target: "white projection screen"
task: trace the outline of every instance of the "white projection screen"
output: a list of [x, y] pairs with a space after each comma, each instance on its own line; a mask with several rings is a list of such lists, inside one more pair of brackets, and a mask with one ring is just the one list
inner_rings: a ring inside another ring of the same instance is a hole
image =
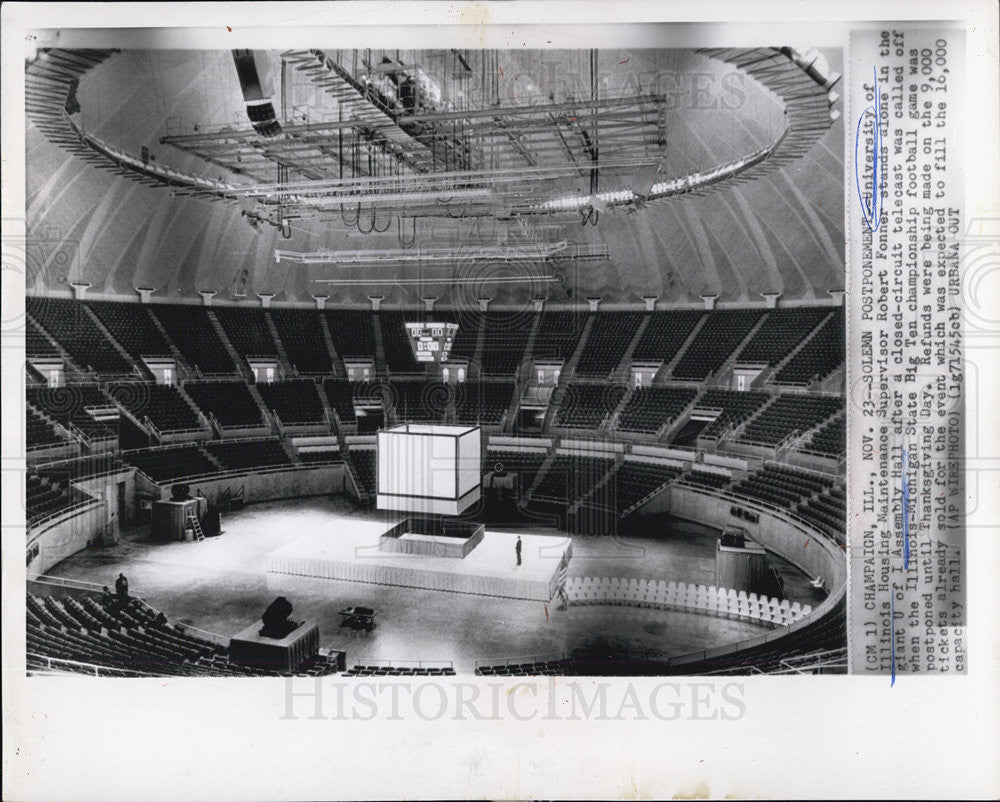
[[459, 514], [478, 499], [481, 477], [481, 434], [478, 427], [434, 425], [404, 424], [378, 433], [377, 446], [377, 482], [378, 508], [383, 509], [426, 513]]

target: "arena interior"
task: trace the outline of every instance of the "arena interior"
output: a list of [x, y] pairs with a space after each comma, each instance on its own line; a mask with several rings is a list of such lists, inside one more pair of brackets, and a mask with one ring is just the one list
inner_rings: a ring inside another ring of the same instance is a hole
[[[147, 676], [665, 675], [846, 672], [844, 194], [838, 51], [777, 47], [752, 49], [564, 50], [39, 50], [26, 66], [28, 236], [25, 395], [27, 550], [27, 669], [32, 674]], [[476, 461], [469, 488], [430, 500], [390, 488], [422, 472], [419, 456], [391, 457], [384, 434], [462, 439]]]

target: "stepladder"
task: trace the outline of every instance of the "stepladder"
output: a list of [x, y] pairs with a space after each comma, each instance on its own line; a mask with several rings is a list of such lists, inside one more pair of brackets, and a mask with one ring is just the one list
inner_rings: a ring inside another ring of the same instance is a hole
[[205, 540], [205, 536], [196, 513], [193, 509], [190, 508], [186, 511], [185, 522], [192, 530], [194, 534], [194, 539], [197, 541]]

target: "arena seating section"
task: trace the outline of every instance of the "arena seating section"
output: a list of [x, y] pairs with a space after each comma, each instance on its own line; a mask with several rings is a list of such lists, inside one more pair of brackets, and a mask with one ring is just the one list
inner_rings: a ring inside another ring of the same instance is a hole
[[[142, 600], [132, 597], [122, 606], [114, 602], [105, 609], [96, 594], [62, 597], [26, 595], [28, 669], [38, 671], [55, 670], [109, 676], [180, 676], [197, 677], [278, 675], [278, 672], [246, 667], [230, 662], [228, 649], [193, 635], [181, 627], [175, 626]], [[336, 672], [335, 664], [318, 655], [297, 668], [295, 673], [313, 676]], [[50, 664], [45, 658], [73, 662], [78, 665], [63, 663]]]
[[184, 384], [184, 390], [206, 416], [213, 415], [222, 427], [259, 426], [264, 422], [261, 411], [244, 381], [209, 381], [207, 382], [189, 382]]
[[571, 358], [580, 341], [587, 318], [585, 313], [577, 311], [543, 311], [533, 347], [532, 355], [534, 359], [561, 359], [567, 361]]
[[427, 381], [420, 379], [392, 379], [390, 385], [397, 421], [442, 422], [450, 404], [453, 392], [447, 385], [439, 381]]
[[253, 308], [213, 307], [213, 312], [221, 324], [227, 336], [237, 353], [244, 357], [253, 356], [273, 357], [277, 356], [276, 344], [264, 317], [265, 311], [261, 308]]
[[376, 351], [372, 312], [361, 310], [326, 310], [325, 315], [332, 341], [341, 360], [353, 357], [374, 358]]
[[721, 473], [712, 472], [696, 469], [692, 469], [682, 476], [685, 483], [709, 489], [718, 490], [730, 484], [731, 480], [731, 476]]
[[26, 443], [28, 448], [38, 448], [62, 444], [67, 442], [59, 433], [53, 425], [28, 406], [26, 410]]
[[627, 389], [622, 385], [570, 383], [567, 387], [558, 410], [556, 422], [558, 426], [586, 429], [597, 429], [614, 411], [624, 396]]
[[267, 408], [277, 414], [283, 424], [295, 424], [320, 423], [324, 421], [323, 408], [316, 383], [310, 379], [298, 379], [267, 383], [260, 383], [256, 386]]
[[703, 310], [680, 310], [672, 312], [660, 311], [651, 314], [649, 323], [640, 338], [633, 353], [633, 361], [661, 361], [669, 363], [690, 335], [694, 328], [705, 314]]
[[732, 487], [732, 493], [760, 499], [780, 508], [789, 508], [796, 504], [828, 489], [833, 486], [833, 478], [807, 473], [783, 466], [768, 464], [761, 470], [749, 476]]
[[516, 373], [524, 357], [534, 318], [533, 314], [521, 312], [487, 312], [483, 319], [484, 333], [483, 348], [481, 360], [483, 374], [494, 376], [509, 376]]
[[516, 475], [521, 493], [526, 493], [531, 487], [546, 457], [545, 452], [530, 451], [514, 448], [501, 448], [489, 447], [487, 451], [484, 472], [494, 472], [499, 476]]
[[679, 467], [650, 460], [624, 460], [612, 480], [614, 484], [614, 497], [619, 515], [625, 516], [638, 503], [674, 480], [682, 472]]
[[594, 321], [585, 345], [576, 366], [577, 375], [607, 376], [616, 369], [623, 358], [643, 318], [643, 314], [636, 312], [598, 312], [594, 317]]
[[698, 400], [694, 408], [721, 409], [720, 415], [700, 432], [700, 436], [713, 437], [720, 435], [730, 425], [735, 427], [750, 417], [769, 401], [770, 397], [767, 393], [754, 391], [746, 392], [718, 389], [709, 389]]
[[333, 372], [333, 363], [322, 331], [319, 313], [313, 310], [293, 309], [270, 309], [270, 315], [290, 363], [301, 374], [329, 374]]
[[515, 385], [508, 381], [500, 381], [467, 381], [456, 388], [456, 420], [461, 423], [476, 423], [484, 425], [496, 425], [500, 424], [511, 403]]
[[802, 447], [806, 450], [838, 459], [846, 453], [846, 415], [840, 414], [816, 431], [807, 443]]
[[676, 418], [691, 402], [698, 392], [692, 387], [680, 387], [654, 386], [636, 388], [622, 410], [617, 427], [619, 430], [655, 434], [663, 426]]
[[27, 358], [40, 359], [60, 358], [60, 352], [42, 332], [40, 328], [29, 318], [26, 320], [25, 337], [25, 349]]
[[121, 452], [121, 458], [151, 478], [155, 482], [171, 481], [185, 477], [206, 475], [218, 472], [216, 464], [211, 461], [198, 446], [186, 445]]
[[833, 536], [840, 545], [846, 545], [846, 493], [844, 488], [841, 484], [829, 487], [825, 492], [810, 498], [807, 502], [796, 509], [797, 514], [815, 524], [822, 530]]
[[119, 344], [136, 360], [143, 356], [152, 357], [172, 357], [172, 353], [166, 340], [151, 319], [147, 308], [143, 305], [108, 301], [91, 301], [87, 305]]
[[830, 312], [820, 308], [792, 308], [770, 310], [766, 319], [737, 355], [735, 361], [740, 362], [776, 364], [791, 352], [818, 324]]
[[722, 310], [712, 312], [672, 371], [673, 376], [680, 379], [702, 380], [717, 370], [756, 324], [762, 313], [757, 310]]
[[376, 492], [376, 454], [374, 449], [352, 449], [349, 453], [349, 461], [355, 477], [358, 482], [370, 496], [374, 496]]
[[71, 386], [51, 387], [43, 386], [27, 388], [26, 393], [28, 403], [47, 416], [66, 426], [72, 423], [89, 437], [117, 436], [107, 426], [91, 417], [87, 408], [112, 408], [114, 404], [97, 384], [75, 384]]
[[64, 487], [69, 487], [70, 482], [101, 476], [121, 470], [127, 470], [129, 466], [113, 452], [101, 452], [97, 454], [74, 458], [41, 465], [34, 469], [41, 476], [48, 478]]
[[326, 379], [323, 383], [323, 389], [330, 405], [342, 423], [356, 423], [356, 415], [353, 403], [355, 392], [354, 384], [345, 379]]
[[531, 494], [532, 503], [542, 500], [560, 503], [564, 506], [590, 493], [595, 487], [615, 466], [615, 460], [609, 456], [601, 457], [576, 453], [572, 454], [557, 454], [548, 466], [545, 472]]
[[793, 393], [780, 396], [748, 423], [739, 437], [739, 441], [772, 445], [777, 445], [793, 433], [803, 434], [819, 424], [836, 412], [843, 409], [844, 402], [841, 397], [821, 396], [813, 396], [797, 393]]
[[380, 312], [378, 316], [381, 329], [386, 364], [390, 372], [407, 373], [423, 371], [423, 365], [416, 361], [404, 323], [404, 317], [402, 313], [394, 312]]
[[99, 374], [133, 374], [133, 367], [119, 352], [91, 317], [84, 305], [69, 299], [27, 297], [26, 310], [65, 350], [76, 365], [85, 369], [89, 367]]
[[150, 310], [165, 329], [172, 343], [178, 348], [185, 360], [204, 375], [235, 373], [236, 367], [203, 308], [191, 305], [174, 305], [156, 304], [150, 306]]
[[110, 383], [108, 390], [109, 396], [130, 411], [141, 422], [146, 416], [160, 432], [180, 431], [203, 428], [202, 424], [194, 410], [181, 395], [177, 387], [170, 385], [160, 385], [144, 382]]
[[26, 517], [29, 528], [44, 518], [66, 510], [88, 498], [69, 486], [68, 477], [43, 476], [33, 471], [26, 475]]
[[844, 362], [844, 324], [843, 311], [838, 309], [810, 340], [776, 373], [775, 380], [784, 384], [806, 385], [826, 377]]
[[276, 438], [217, 441], [206, 443], [205, 448], [221, 465], [224, 470], [233, 470], [290, 465], [291, 460], [282, 445], [281, 441]]

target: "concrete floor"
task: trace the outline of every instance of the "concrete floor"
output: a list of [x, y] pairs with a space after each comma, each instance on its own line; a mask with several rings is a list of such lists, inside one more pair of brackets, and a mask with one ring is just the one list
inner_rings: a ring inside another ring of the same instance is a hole
[[[258, 504], [223, 517], [223, 536], [193, 543], [153, 543], [145, 525], [127, 533], [116, 547], [87, 549], [60, 563], [50, 574], [110, 585], [120, 571], [128, 577], [131, 591], [165, 612], [169, 618], [230, 637], [257, 619], [275, 595], [286, 595], [294, 606], [293, 619], [312, 619], [320, 625], [321, 645], [347, 651], [349, 664], [367, 659], [418, 660], [452, 660], [457, 670], [471, 670], [477, 660], [567, 654], [630, 654], [666, 658], [760, 634], [762, 629], [752, 624], [699, 615], [632, 608], [588, 607], [559, 611], [555, 604], [266, 574], [267, 554], [288, 542], [317, 531], [332, 537], [352, 520], [397, 520], [378, 512], [358, 510], [345, 498], [316, 497]], [[574, 536], [573, 575], [648, 578], [712, 584], [714, 575], [715, 531], [661, 515], [643, 521], [640, 533], [611, 537]], [[339, 610], [349, 605], [373, 606], [378, 612], [375, 632], [357, 635], [340, 628]], [[771, 554], [769, 558], [785, 579], [788, 598], [816, 604], [806, 577]], [[556, 534], [537, 526], [532, 532]]]

